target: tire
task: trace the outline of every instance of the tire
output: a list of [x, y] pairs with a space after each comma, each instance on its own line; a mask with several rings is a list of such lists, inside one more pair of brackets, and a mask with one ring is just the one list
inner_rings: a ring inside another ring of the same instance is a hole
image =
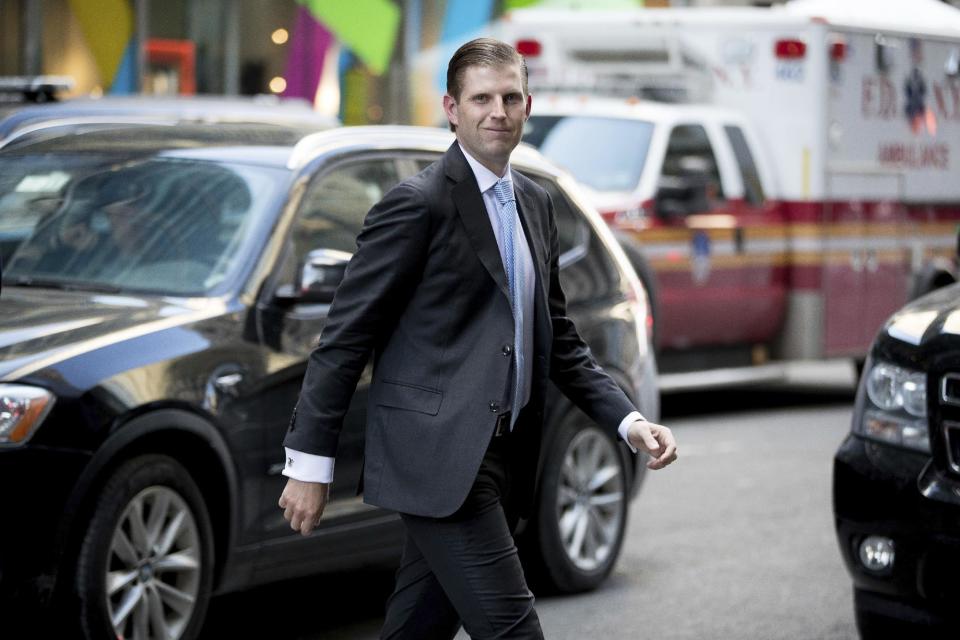
[[[871, 609], [862, 606], [858, 601], [860, 597], [859, 591], [855, 589], [854, 600], [854, 608], [856, 624], [861, 640], [945, 640], [956, 637], [956, 626], [934, 623], [930, 620], [920, 621], [913, 619], [904, 619], [880, 614]], [[899, 611], [896, 603], [891, 603], [890, 608], [891, 612]], [[916, 613], [906, 614], [916, 616]]]
[[649, 264], [636, 240], [622, 231], [614, 229], [614, 234], [635, 272], [643, 285], [648, 311], [652, 319], [652, 327], [649, 338], [651, 344], [657, 349], [657, 334], [659, 326], [659, 300], [655, 273]]
[[619, 555], [624, 538], [628, 507], [629, 489], [625, 457], [613, 439], [576, 412], [563, 422], [545, 458], [532, 530], [525, 540], [527, 560], [533, 563], [534, 584], [550, 592], [573, 593], [596, 588], [609, 575]]
[[[74, 583], [83, 637], [91, 640], [109, 637], [120, 637], [135, 640], [157, 637], [186, 640], [198, 637], [205, 615], [211, 589], [214, 554], [212, 527], [205, 504], [197, 486], [187, 471], [174, 459], [161, 455], [146, 455], [124, 462], [106, 482], [94, 507], [82, 538]], [[108, 589], [108, 581], [113, 581], [116, 587]]]

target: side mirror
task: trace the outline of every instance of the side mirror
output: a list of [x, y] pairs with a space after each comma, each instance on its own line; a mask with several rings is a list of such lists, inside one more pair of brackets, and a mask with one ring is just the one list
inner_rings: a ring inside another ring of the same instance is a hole
[[293, 286], [287, 285], [280, 288], [276, 295], [278, 300], [285, 304], [294, 303], [307, 303], [322, 304], [332, 302], [335, 293], [344, 275], [346, 267], [352, 257], [351, 253], [330, 249], [317, 249], [309, 252], [299, 272], [298, 280]]
[[327, 303], [332, 302], [335, 292], [343, 278], [347, 264], [353, 256], [349, 253], [331, 249], [317, 249], [309, 252], [300, 273], [298, 287], [301, 302]]
[[705, 212], [710, 209], [708, 190], [715, 171], [714, 163], [701, 155], [690, 154], [678, 156], [665, 163], [665, 168], [668, 164], [671, 169], [667, 175], [661, 176], [654, 202], [655, 213], [665, 219], [679, 218], [692, 214]]
[[696, 213], [707, 211], [710, 207], [707, 192], [708, 179], [706, 175], [665, 176], [661, 178], [654, 200], [654, 211], [657, 216], [667, 220], [684, 217]]

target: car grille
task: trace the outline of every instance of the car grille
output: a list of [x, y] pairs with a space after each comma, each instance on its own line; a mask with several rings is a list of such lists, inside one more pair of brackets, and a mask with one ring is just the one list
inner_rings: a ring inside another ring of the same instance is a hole
[[947, 460], [953, 473], [960, 473], [960, 421], [947, 419], [958, 417], [956, 407], [960, 407], [960, 374], [951, 372], [943, 374], [939, 386], [939, 407], [937, 412], [942, 420], [942, 427], [946, 438]]
[[955, 406], [960, 406], [960, 374], [954, 373], [946, 373], [941, 380], [940, 391], [940, 401], [945, 404]]

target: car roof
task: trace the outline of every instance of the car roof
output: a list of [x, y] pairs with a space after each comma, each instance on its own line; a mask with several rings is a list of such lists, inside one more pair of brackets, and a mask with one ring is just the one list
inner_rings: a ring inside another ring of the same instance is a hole
[[[291, 155], [287, 167], [296, 168], [326, 154], [340, 153], [349, 148], [369, 150], [419, 150], [433, 152], [444, 152], [455, 140], [455, 134], [444, 128], [401, 125], [370, 125], [345, 127], [312, 134], [300, 142]], [[533, 147], [521, 142], [511, 154], [511, 163], [528, 168], [535, 168], [549, 175], [558, 175], [562, 173]]]
[[283, 125], [319, 130], [339, 126], [337, 118], [325, 116], [313, 110], [307, 102], [299, 99], [277, 99], [271, 96], [260, 96], [253, 98], [202, 96], [159, 98], [147, 96], [110, 96], [98, 99], [80, 99], [22, 107], [0, 117], [0, 146], [12, 137], [47, 127], [92, 124], [129, 123], [158, 124], [217, 123], [235, 124], [242, 123]]
[[[179, 151], [205, 151], [208, 159], [244, 158], [249, 162], [284, 166], [293, 147], [301, 140], [312, 133], [311, 129], [278, 125], [256, 124], [191, 124], [183, 125], [127, 123], [52, 125], [7, 140], [5, 145], [0, 144], [2, 153], [68, 153], [73, 152], [115, 154], [154, 154], [175, 155]], [[245, 156], [235, 150], [245, 148]]]
[[743, 118], [740, 114], [733, 110], [706, 104], [678, 103], [668, 103], [632, 98], [600, 97], [583, 94], [565, 93], [538, 93], [533, 96], [532, 116], [547, 116], [576, 115], [632, 119], [670, 123], [682, 120], [711, 121], [730, 121], [741, 122]]
[[[157, 124], [125, 123], [93, 124], [92, 123], [45, 127], [15, 138], [0, 148], [0, 153], [102, 152], [106, 154], [127, 153], [147, 153], [175, 157], [276, 166], [296, 171], [327, 156], [337, 156], [349, 151], [420, 151], [430, 153], [443, 153], [455, 140], [454, 133], [442, 128], [399, 125], [346, 126], [316, 132], [308, 128], [279, 125], [237, 123], [161, 125]], [[561, 172], [531, 146], [520, 143], [511, 156], [511, 162], [529, 169], [536, 169], [549, 175], [557, 175]]]

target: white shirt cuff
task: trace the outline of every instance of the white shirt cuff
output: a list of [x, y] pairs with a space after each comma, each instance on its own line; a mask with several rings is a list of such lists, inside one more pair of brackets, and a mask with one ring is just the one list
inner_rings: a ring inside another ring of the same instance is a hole
[[334, 474], [335, 458], [301, 452], [285, 447], [286, 461], [282, 474], [287, 477], [306, 482], [332, 483]]
[[618, 433], [633, 453], [637, 453], [637, 449], [628, 441], [628, 431], [629, 427], [633, 422], [638, 420], [643, 421], [647, 421], [639, 412], [635, 411], [627, 415], [621, 422], [618, 428]]

